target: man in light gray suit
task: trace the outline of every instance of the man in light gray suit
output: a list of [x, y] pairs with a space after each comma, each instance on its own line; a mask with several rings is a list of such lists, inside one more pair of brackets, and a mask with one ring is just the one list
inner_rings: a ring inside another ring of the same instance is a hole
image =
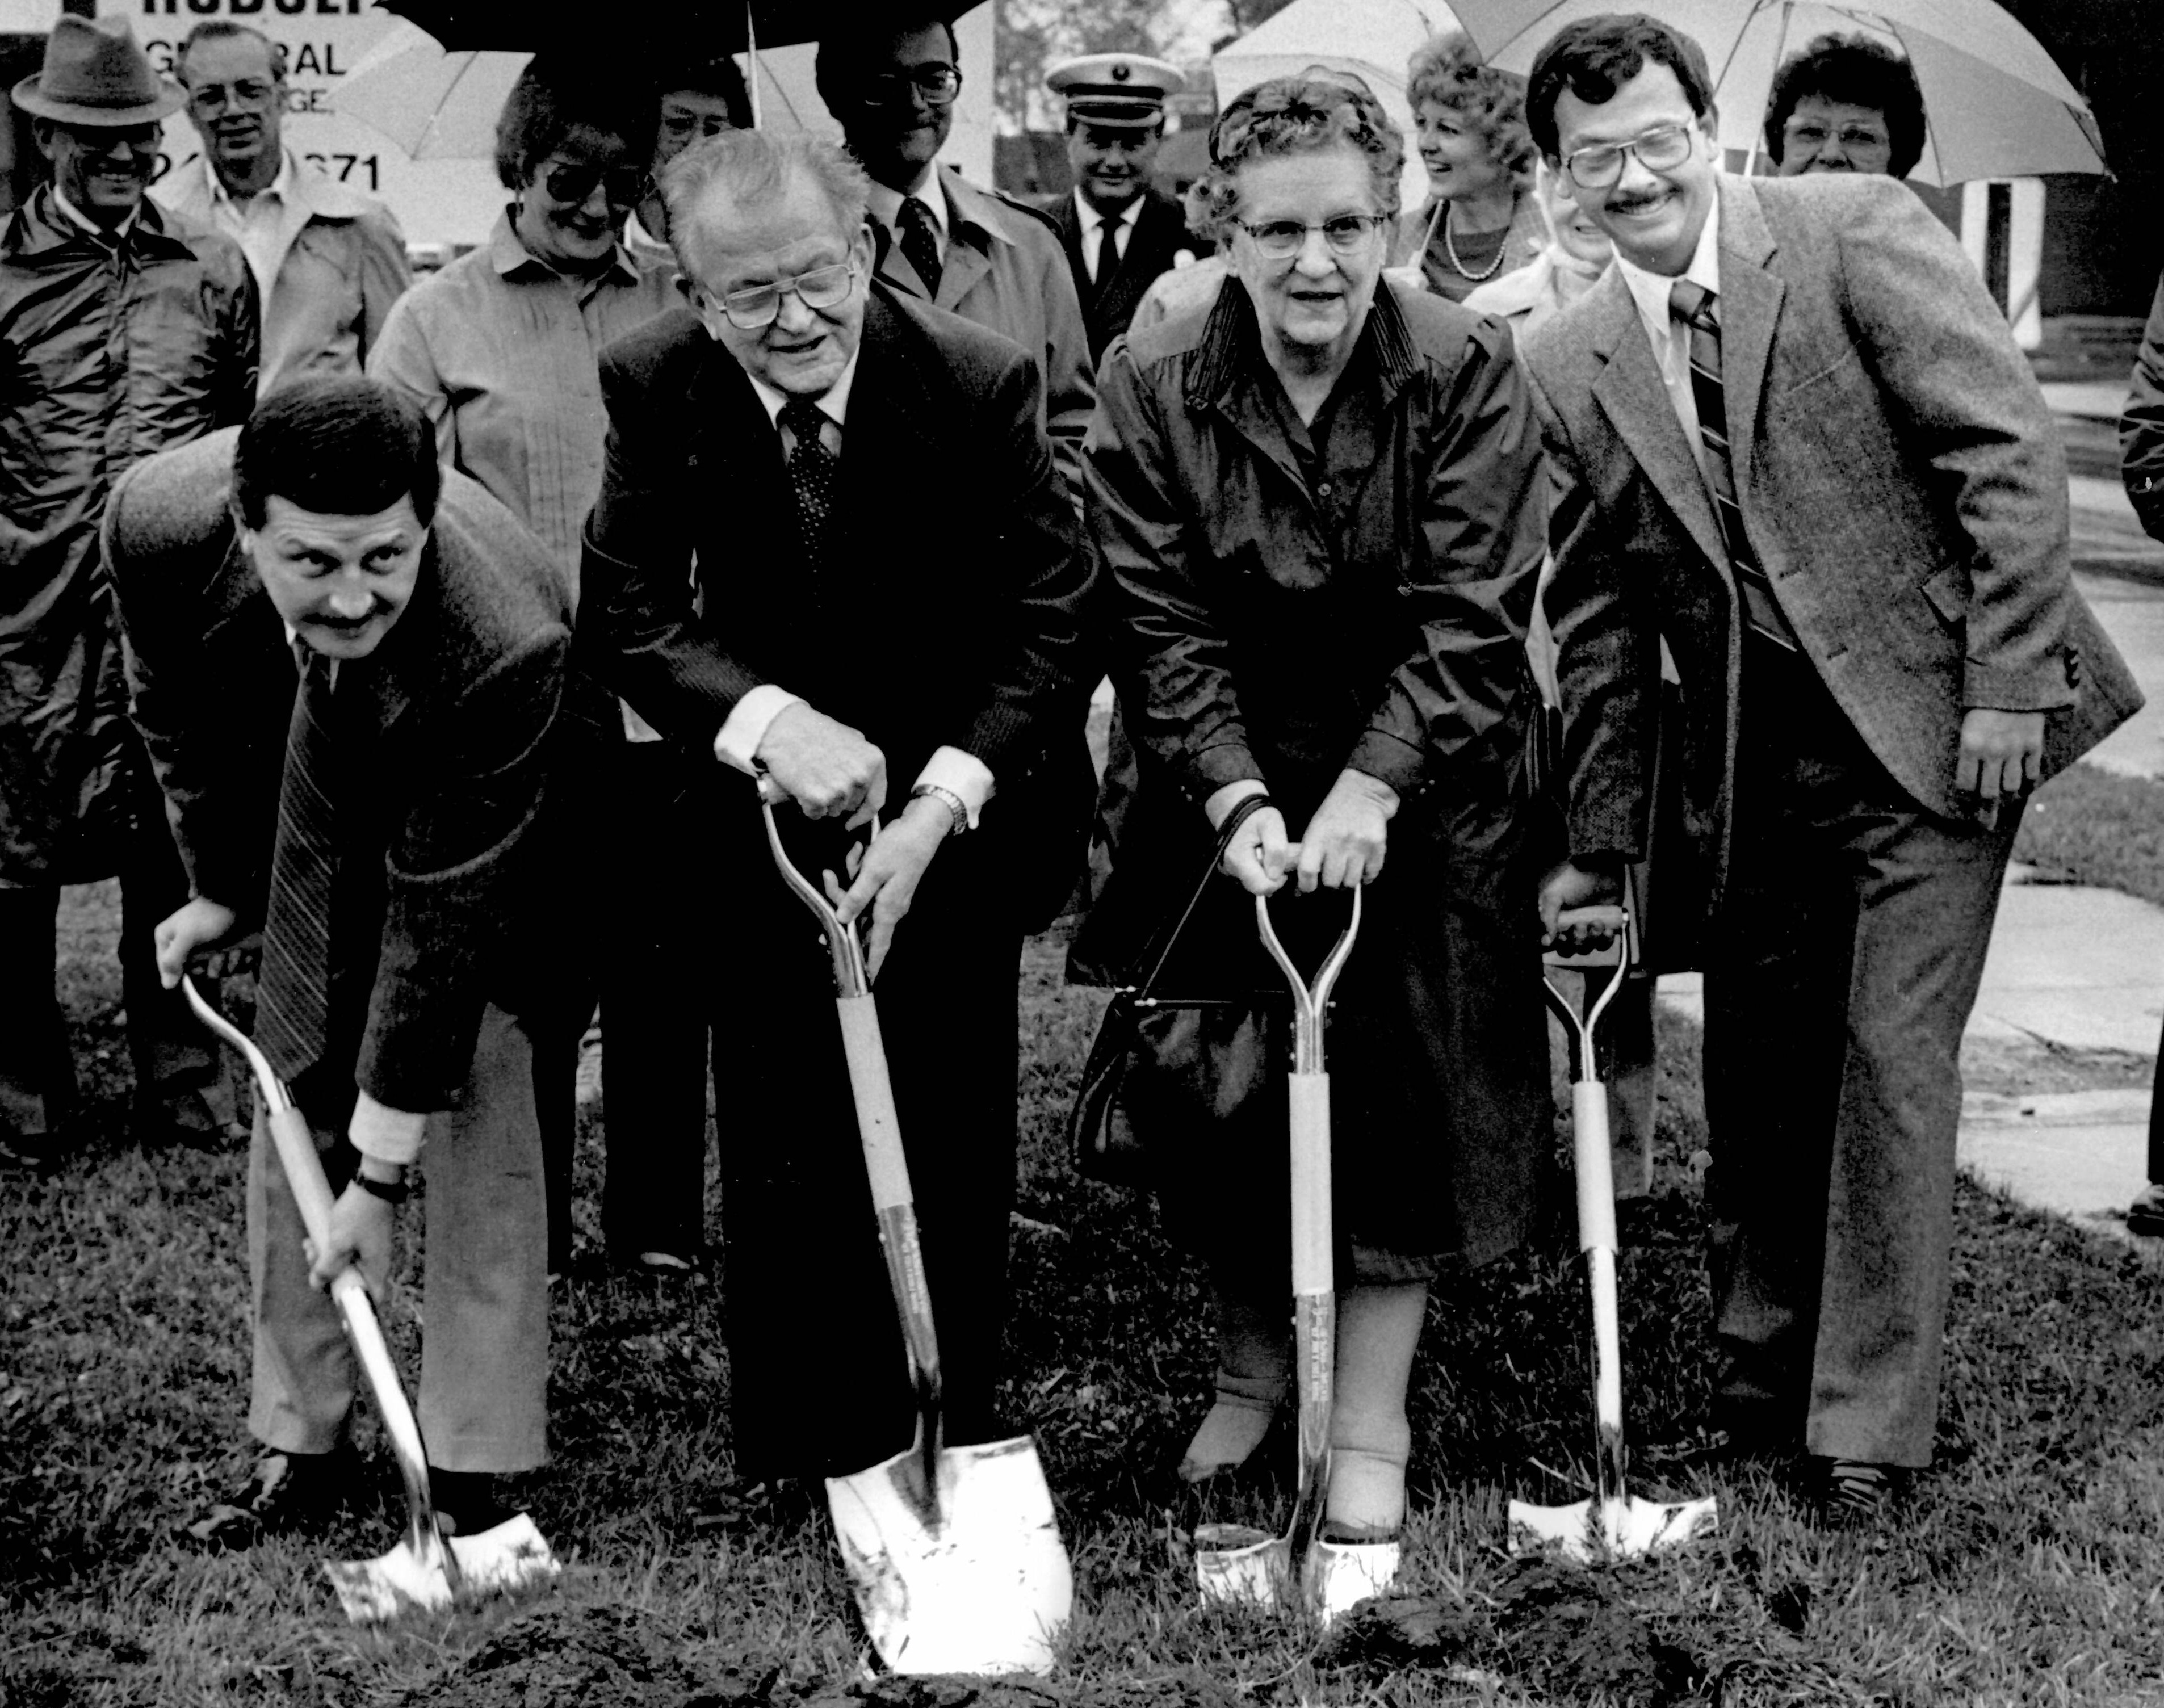
[[2048, 410], [2001, 318], [1956, 243], [1904, 187], [1881, 177], [1746, 180], [1718, 174], [1710, 81], [1702, 50], [1651, 18], [1606, 16], [1568, 26], [1535, 62], [1527, 103], [1533, 138], [1615, 244], [1620, 263], [1594, 291], [1526, 340], [1522, 352], [1559, 478], [1549, 608], [1560, 649], [1572, 854], [1543, 885], [1543, 917], [1603, 893], [1620, 865], [1644, 849], [1661, 638], [1683, 674], [1685, 824], [1710, 844], [1716, 889], [1706, 949], [1705, 1091], [1715, 1160], [1709, 1182], [1721, 1424], [1745, 1447], [1809, 1451], [1830, 1517], [1875, 1516], [1931, 1454], [1948, 1280], [1961, 1038], [1974, 996], [2025, 791], [2092, 745], [2140, 702], [2122, 663], [2070, 585], [2066, 467]]

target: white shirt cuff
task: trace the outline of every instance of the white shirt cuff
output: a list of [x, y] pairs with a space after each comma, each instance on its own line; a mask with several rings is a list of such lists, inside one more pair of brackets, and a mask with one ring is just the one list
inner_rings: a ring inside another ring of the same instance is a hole
[[349, 1127], [349, 1141], [363, 1155], [380, 1162], [408, 1167], [415, 1164], [422, 1148], [427, 1119], [426, 1114], [401, 1111], [381, 1104], [365, 1090], [360, 1090]]
[[759, 773], [754, 757], [772, 722], [783, 711], [802, 702], [802, 698], [774, 684], [763, 684], [751, 689], [738, 702], [716, 738], [712, 749], [717, 759], [749, 775]]
[[992, 772], [981, 760], [961, 749], [944, 745], [936, 749], [916, 780], [916, 787], [931, 786], [944, 789], [957, 796], [964, 804], [969, 828], [979, 828], [981, 811], [996, 789]]

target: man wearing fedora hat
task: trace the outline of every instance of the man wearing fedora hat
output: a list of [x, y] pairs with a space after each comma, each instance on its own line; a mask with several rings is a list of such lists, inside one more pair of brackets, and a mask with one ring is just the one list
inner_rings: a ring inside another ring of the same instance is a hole
[[1211, 251], [1189, 232], [1180, 205], [1151, 184], [1151, 177], [1163, 133], [1166, 97], [1184, 87], [1184, 75], [1167, 62], [1131, 53], [1104, 53], [1065, 60], [1046, 74], [1047, 86], [1064, 98], [1068, 158], [1076, 176], [1074, 190], [1047, 209], [1059, 229], [1085, 316], [1092, 362], [1100, 360], [1105, 348], [1127, 328], [1146, 291], [1159, 275]]
[[253, 399], [259, 338], [255, 290], [238, 245], [182, 224], [145, 200], [163, 118], [183, 104], [183, 92], [158, 77], [123, 21], [69, 16], [55, 25], [39, 71], [12, 92], [53, 172], [0, 232], [0, 371], [7, 374], [7, 407], [0, 410], [0, 966], [13, 1020], [0, 1028], [0, 1158], [40, 1164], [55, 1159], [75, 1095], [73, 1069], [51, 981], [59, 886], [118, 875], [124, 913], [119, 951], [142, 1135], [213, 1134], [218, 1123], [202, 1093], [218, 1079], [218, 1058], [176, 994], [160, 988], [151, 928], [187, 897], [186, 880], [140, 743], [129, 723], [119, 643], [97, 535], [111, 482], [134, 460], [246, 418]]

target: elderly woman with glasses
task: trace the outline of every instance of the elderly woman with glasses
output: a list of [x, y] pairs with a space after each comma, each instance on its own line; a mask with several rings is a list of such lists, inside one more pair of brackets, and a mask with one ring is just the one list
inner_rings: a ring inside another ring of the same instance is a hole
[[1469, 39], [1455, 32], [1434, 37], [1413, 55], [1408, 70], [1408, 97], [1418, 125], [1419, 150], [1429, 177], [1431, 197], [1425, 207], [1399, 222], [1391, 258], [1394, 265], [1418, 265], [1430, 290], [1459, 302], [1478, 286], [1531, 264], [1547, 237], [1533, 187], [1536, 155], [1524, 118], [1525, 78], [1485, 66]]
[[1763, 128], [1767, 155], [1779, 176], [1844, 171], [1906, 177], [1920, 159], [1928, 129], [1920, 86], [1908, 60], [1868, 35], [1829, 34], [1816, 38], [1778, 69], [1768, 97]]
[[[1135, 332], [1107, 355], [1085, 462], [1089, 526], [1107, 568], [1118, 686], [1142, 764], [1131, 841], [1090, 926], [1100, 964], [1121, 964], [1184, 901], [1229, 813], [1254, 795], [1269, 800], [1237, 829], [1216, 882], [1179, 939], [1162, 989], [1234, 1000], [1203, 1015], [1206, 1054], [1227, 1070], [1200, 1102], [1219, 1113], [1158, 1180], [1169, 1226], [1211, 1264], [1221, 1355], [1215, 1405], [1189, 1445], [1179, 1474], [1199, 1485], [1254, 1458], [1289, 1380], [1285, 1007], [1281, 996], [1247, 1009], [1247, 994], [1284, 989], [1258, 947], [1253, 897], [1276, 895], [1272, 919], [1309, 969], [1345, 923], [1345, 890], [1365, 885], [1365, 921], [1339, 989], [1330, 1034], [1340, 1297], [1327, 1532], [1337, 1541], [1389, 1542], [1402, 1521], [1409, 1438], [1404, 1398], [1429, 1282], [1447, 1255], [1483, 1263], [1521, 1243], [1551, 1121], [1524, 770], [1534, 696], [1523, 651], [1546, 523], [1538, 434], [1505, 330], [1431, 294], [1381, 279], [1404, 153], [1400, 135], [1367, 90], [1313, 74], [1263, 83], [1235, 98], [1211, 132], [1211, 193], [1230, 231], [1232, 280], [1212, 302]], [[1237, 1064], [1258, 1027], [1268, 1070]]]
[[[672, 257], [635, 259], [622, 241], [627, 218], [646, 191], [657, 126], [657, 96], [650, 81], [598, 75], [592, 65], [543, 55], [528, 63], [497, 119], [496, 171], [511, 200], [486, 244], [418, 284], [395, 307], [367, 363], [368, 375], [414, 398], [433, 424], [442, 460], [478, 481], [529, 527], [555, 558], [575, 597], [583, 525], [601, 488], [607, 422], [597, 360], [604, 346], [680, 303]], [[592, 1010], [592, 980], [567, 975], [568, 1041], [549, 1053], [538, 1085], [549, 1162], [551, 1273], [568, 1263], [575, 1037]], [[612, 1244], [634, 1258], [644, 1252], [682, 1260], [696, 1241], [700, 1193], [613, 1193], [603, 1209]], [[633, 829], [664, 809], [666, 755], [627, 712], [623, 721], [635, 746], [612, 770], [618, 842], [643, 841]], [[617, 999], [612, 977], [607, 1002], [627, 1050], [655, 1033], [630, 1012], [636, 994]], [[635, 1179], [636, 1169], [618, 1164], [632, 1123], [612, 1126], [612, 1177]], [[649, 871], [634, 893], [667, 896]], [[612, 939], [633, 928], [612, 919]], [[696, 1143], [703, 1159], [703, 1104]], [[676, 1172], [696, 1183], [699, 1165]]]

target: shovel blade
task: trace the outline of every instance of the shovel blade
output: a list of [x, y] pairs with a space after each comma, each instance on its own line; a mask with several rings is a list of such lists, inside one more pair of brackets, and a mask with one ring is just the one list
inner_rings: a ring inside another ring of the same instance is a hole
[[1204, 1603], [1274, 1611], [1293, 1605], [1290, 1541], [1247, 1525], [1216, 1524], [1197, 1527], [1194, 1537], [1194, 1557], [1198, 1589]]
[[1402, 1548], [1398, 1541], [1342, 1544], [1317, 1538], [1303, 1560], [1303, 1601], [1317, 1623], [1325, 1628], [1352, 1611], [1359, 1603], [1389, 1592], [1401, 1564]]
[[459, 1598], [440, 1548], [449, 1546], [465, 1593], [470, 1597], [509, 1593], [556, 1577], [561, 1568], [529, 1516], [521, 1514], [471, 1537], [454, 1537], [439, 1545], [431, 1535], [418, 1543], [410, 1538], [382, 1557], [365, 1561], [327, 1563], [323, 1569], [350, 1622], [381, 1625], [410, 1611], [433, 1611], [449, 1607]]
[[1513, 1500], [1509, 1505], [1510, 1548], [1515, 1553], [1554, 1549], [1576, 1563], [1590, 1563], [1600, 1558], [1638, 1558], [1712, 1534], [1718, 1529], [1717, 1497], [1708, 1496], [1686, 1502], [1662, 1504], [1636, 1497], [1598, 1502], [1589, 1499], [1564, 1507], [1543, 1507]]
[[935, 1520], [911, 1493], [912, 1459], [920, 1484], [922, 1460], [914, 1448], [863, 1472], [827, 1480], [830, 1511], [860, 1615], [881, 1661], [897, 1674], [1045, 1672], [1072, 1611], [1072, 1570], [1059, 1537], [1048, 1485], [1032, 1437], [1025, 1436], [979, 1446], [941, 1450]]

